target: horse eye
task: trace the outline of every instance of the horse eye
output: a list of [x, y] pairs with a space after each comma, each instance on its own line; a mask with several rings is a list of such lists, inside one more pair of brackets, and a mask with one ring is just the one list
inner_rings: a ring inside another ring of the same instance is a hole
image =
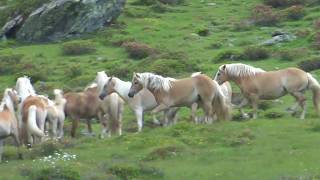
[[138, 82], [134, 82], [134, 84], [138, 84]]

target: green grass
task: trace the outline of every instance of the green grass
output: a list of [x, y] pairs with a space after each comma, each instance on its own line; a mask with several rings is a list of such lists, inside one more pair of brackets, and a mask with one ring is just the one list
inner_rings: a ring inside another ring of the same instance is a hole
[[[123, 13], [114, 25], [98, 32], [87, 35], [82, 41], [90, 43], [96, 50], [87, 54], [79, 55], [63, 55], [63, 44], [67, 42], [42, 44], [25, 44], [13, 41], [0, 42], [0, 55], [22, 55], [21, 61], [17, 66], [22, 72], [10, 72], [1, 74], [0, 90], [14, 85], [17, 77], [26, 74], [36, 77], [35, 87], [39, 94], [51, 94], [53, 88], [62, 88], [67, 91], [81, 89], [93, 80], [97, 71], [105, 70], [110, 75], [114, 75], [127, 80], [131, 79], [132, 72], [155, 71], [161, 74], [178, 78], [189, 76], [194, 71], [201, 71], [212, 76], [221, 64], [237, 62], [247, 63], [268, 70], [293, 66], [304, 60], [319, 56], [319, 52], [312, 48], [313, 21], [320, 18], [319, 7], [306, 7], [306, 17], [297, 21], [282, 21], [275, 27], [252, 26], [240, 31], [235, 30], [236, 24], [249, 17], [253, 7], [262, 1], [256, 0], [215, 0], [216, 6], [207, 5], [212, 1], [186, 0], [183, 5], [169, 6], [166, 13], [153, 12], [152, 7], [133, 5], [133, 0], [129, 0]], [[137, 135], [135, 118], [131, 110], [126, 107], [124, 117], [124, 136], [101, 140], [96, 137], [88, 137], [80, 136], [76, 139], [69, 138], [70, 121], [66, 126], [66, 138], [61, 145], [61, 151], [77, 155], [77, 159], [66, 162], [58, 161], [57, 169], [67, 167], [67, 173], [78, 172], [82, 179], [128, 178], [133, 179], [320, 179], [319, 167], [315, 159], [318, 155], [320, 132], [320, 125], [310, 102], [311, 94], [307, 92], [308, 102], [308, 111], [306, 120], [302, 121], [286, 113], [285, 109], [293, 104], [293, 98], [287, 96], [281, 99], [282, 103], [272, 103], [266, 110], [259, 109], [259, 120], [222, 122], [209, 125], [195, 125], [189, 121], [190, 110], [185, 108], [180, 111], [179, 123], [175, 126], [167, 128], [152, 128], [151, 123], [151, 116], [147, 113], [146, 120], [147, 127]], [[54, 174], [51, 165], [39, 162], [40, 156], [33, 157], [28, 150], [24, 150], [26, 156], [25, 160], [17, 160], [13, 146], [6, 146], [5, 153], [9, 162], [2, 163], [0, 169], [1, 179], [24, 179], [33, 177], [47, 171]], [[266, 47], [271, 56], [266, 59], [255, 61], [244, 59], [232, 61], [223, 59], [216, 63], [218, 55], [227, 51], [241, 53], [248, 47], [256, 46], [270, 37], [271, 32], [280, 29], [295, 34], [302, 30], [308, 30], [310, 33], [293, 41], [276, 46]], [[157, 50], [160, 54], [140, 60], [131, 59], [125, 50], [119, 43], [129, 41], [146, 44]], [[300, 53], [287, 59], [281, 58], [278, 54], [283, 51]], [[197, 33], [202, 30], [209, 31], [208, 36], [198, 36]], [[100, 130], [100, 124], [95, 124], [94, 129], [97, 135]], [[311, 72], [316, 77], [320, 77], [320, 70]], [[281, 118], [267, 118], [271, 115], [281, 115]], [[234, 84], [234, 91], [240, 91]], [[239, 113], [234, 109], [234, 116]]]

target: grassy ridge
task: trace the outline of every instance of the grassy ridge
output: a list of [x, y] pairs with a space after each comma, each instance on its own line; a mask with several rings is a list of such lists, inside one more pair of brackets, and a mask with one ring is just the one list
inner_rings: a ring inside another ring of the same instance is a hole
[[[0, 57], [1, 89], [14, 85], [16, 77], [26, 73], [33, 78], [38, 93], [51, 93], [52, 89], [59, 87], [65, 90], [79, 90], [93, 80], [97, 71], [104, 70], [110, 75], [116, 75], [129, 81], [133, 72], [153, 71], [164, 75], [179, 77], [189, 76], [193, 71], [201, 71], [211, 76], [220, 64], [235, 62], [247, 63], [268, 70], [292, 66], [296, 67], [298, 63], [305, 60], [319, 57], [318, 50], [312, 46], [316, 30], [313, 22], [319, 18], [319, 6], [305, 6], [305, 17], [299, 20], [281, 19], [277, 25], [266, 27], [253, 25], [245, 26], [243, 21], [249, 18], [254, 7], [262, 2], [258, 0], [241, 0], [237, 1], [225, 0], [209, 1], [187, 0], [182, 4], [174, 6], [165, 5], [161, 7], [165, 13], [159, 13], [160, 7], [137, 5], [130, 0], [117, 22], [109, 28], [89, 35], [82, 39], [72, 41], [71, 43], [88, 46], [94, 49], [85, 54], [77, 55], [65, 53], [69, 42], [46, 44], [22, 44], [14, 41], [0, 42]], [[27, 158], [22, 161], [16, 160], [14, 147], [8, 146], [5, 150], [5, 156], [9, 162], [1, 164], [0, 173], [3, 179], [21, 179], [38, 177], [43, 173], [53, 173], [60, 167], [67, 169], [66, 174], [79, 173], [83, 179], [104, 179], [108, 178], [137, 179], [279, 179], [306, 179], [319, 178], [319, 169], [314, 159], [318, 155], [319, 124], [309, 100], [308, 105], [307, 121], [301, 121], [285, 112], [286, 108], [294, 102], [290, 96], [281, 98], [281, 103], [269, 103], [266, 108], [259, 110], [259, 117], [258, 121], [224, 122], [207, 126], [203, 125], [196, 126], [188, 121], [190, 110], [183, 108], [180, 113], [179, 125], [168, 128], [154, 128], [150, 123], [151, 118], [148, 113], [146, 119], [147, 126], [141, 134], [132, 133], [136, 130], [135, 118], [132, 112], [126, 107], [124, 118], [124, 136], [101, 140], [82, 136], [74, 141], [68, 137], [58, 146], [61, 151], [77, 155], [77, 160], [57, 161], [55, 169], [51, 164], [38, 162], [44, 156], [28, 157], [32, 152], [26, 150]], [[298, 38], [293, 41], [269, 47], [264, 47], [269, 55], [266, 59], [254, 61], [243, 57], [244, 51], [250, 50], [271, 37], [271, 33], [279, 29], [295, 34]], [[123, 45], [126, 41], [146, 45], [155, 51], [142, 59], [135, 59], [130, 56]], [[8, 66], [6, 61], [11, 62], [18, 55], [19, 61], [13, 66]], [[231, 60], [225, 54], [239, 55], [239, 59]], [[99, 133], [101, 125], [95, 124], [95, 133]], [[320, 70], [311, 72], [318, 78]], [[272, 9], [277, 12], [283, 12], [284, 8]], [[70, 129], [69, 121], [65, 129]], [[46, 167], [50, 170], [42, 172]], [[237, 110], [233, 113], [237, 117]], [[308, 99], [312, 97], [307, 93]]]

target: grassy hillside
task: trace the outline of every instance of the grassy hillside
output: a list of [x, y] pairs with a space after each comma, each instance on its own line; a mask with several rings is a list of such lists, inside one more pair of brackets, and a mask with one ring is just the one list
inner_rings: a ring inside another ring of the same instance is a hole
[[[32, 77], [37, 92], [50, 94], [53, 88], [61, 88], [66, 91], [80, 90], [93, 80], [97, 71], [105, 70], [108, 75], [114, 75], [127, 80], [131, 79], [132, 72], [152, 71], [163, 75], [175, 77], [185, 77], [196, 71], [201, 71], [212, 76], [221, 64], [236, 62], [247, 63], [268, 70], [272, 70], [291, 66], [296, 67], [301, 61], [319, 59], [320, 37], [320, 6], [315, 2], [291, 8], [289, 4], [274, 8], [266, 7], [260, 8], [255, 6], [264, 3], [260, 0], [218, 0], [214, 1], [204, 0], [186, 0], [182, 4], [165, 5], [157, 1], [129, 0], [123, 13], [117, 21], [110, 27], [77, 40], [46, 44], [25, 44], [10, 40], [0, 43], [0, 61], [1, 89], [14, 85], [16, 77], [26, 74]], [[180, 113], [179, 123], [175, 127], [163, 128], [151, 126], [149, 114], [146, 118], [147, 126], [142, 133], [136, 134], [135, 116], [127, 107], [124, 118], [124, 136], [103, 140], [81, 136], [76, 139], [67, 138], [61, 143], [48, 143], [30, 150], [25, 150], [25, 161], [17, 160], [14, 148], [10, 146], [6, 147], [4, 156], [8, 162], [1, 164], [0, 173], [2, 179], [33, 179], [44, 176], [62, 174], [66, 177], [80, 175], [82, 179], [257, 179], [320, 179], [320, 174], [316, 159], [318, 155], [320, 132], [319, 118], [316, 117], [310, 102], [308, 104], [308, 112], [306, 121], [301, 121], [285, 112], [286, 108], [294, 102], [290, 96], [281, 99], [280, 103], [263, 103], [259, 111], [260, 118], [255, 121], [236, 121], [217, 123], [210, 125], [195, 125], [189, 121], [190, 110], [183, 108]], [[295, 40], [271, 46], [258, 46], [264, 41], [271, 38], [271, 34], [279, 29], [297, 36]], [[75, 159], [63, 160], [52, 153], [56, 151], [77, 155]], [[100, 124], [94, 124], [96, 135], [100, 130]], [[42, 160], [50, 155], [59, 160]], [[320, 71], [316, 70], [311, 73], [319, 78]], [[71, 128], [67, 122], [67, 131]], [[234, 92], [239, 90], [234, 85]], [[238, 116], [236, 109], [233, 115]]]

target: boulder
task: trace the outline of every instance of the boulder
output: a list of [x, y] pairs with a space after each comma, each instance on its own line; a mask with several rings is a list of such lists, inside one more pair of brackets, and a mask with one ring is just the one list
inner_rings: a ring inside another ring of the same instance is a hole
[[276, 44], [285, 42], [289, 42], [295, 40], [296, 38], [296, 36], [290, 33], [281, 31], [277, 31], [273, 32], [271, 36], [272, 36], [272, 38], [267, 40], [263, 42], [262, 41], [262, 45], [270, 46]]
[[1, 38], [6, 39], [8, 37], [14, 37], [17, 31], [21, 26], [23, 22], [23, 16], [21, 15], [19, 15], [17, 16], [6, 23], [2, 28], [0, 32], [0, 37], [3, 37]]
[[125, 4], [126, 0], [56, 0], [46, 4], [31, 13], [26, 19], [24, 23], [17, 33], [16, 36], [18, 40], [26, 42], [42, 42], [57, 41], [78, 36], [84, 33], [89, 33], [97, 30], [109, 24], [119, 16]]

